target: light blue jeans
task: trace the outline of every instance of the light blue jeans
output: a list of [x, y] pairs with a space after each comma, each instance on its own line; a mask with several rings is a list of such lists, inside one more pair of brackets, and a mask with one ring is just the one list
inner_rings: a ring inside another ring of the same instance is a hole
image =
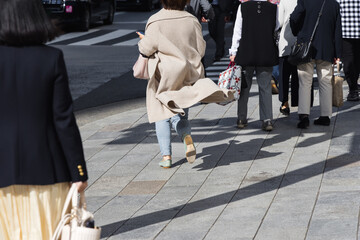
[[183, 139], [186, 135], [191, 134], [191, 128], [190, 123], [188, 120], [188, 109], [184, 109], [185, 113], [184, 117], [179, 114], [176, 115], [171, 118], [156, 122], [155, 121], [156, 133], [162, 156], [171, 155], [172, 155], [171, 146], [171, 127], [174, 129], [181, 138], [182, 142], [184, 140]]

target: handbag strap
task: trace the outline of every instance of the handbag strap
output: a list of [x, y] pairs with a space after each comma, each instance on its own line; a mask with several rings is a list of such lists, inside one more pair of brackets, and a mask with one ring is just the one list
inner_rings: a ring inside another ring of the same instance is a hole
[[85, 196], [84, 192], [80, 192], [80, 203], [78, 200], [78, 192], [76, 184], [72, 184], [67, 195], [63, 208], [61, 216], [61, 219], [52, 237], [52, 240], [58, 240], [61, 234], [63, 227], [76, 216], [72, 215], [77, 213], [70, 211], [70, 214], [68, 211], [71, 201], [72, 207], [73, 208], [82, 208], [86, 209]]
[[227, 68], [228, 69], [234, 66], [235, 66], [235, 62], [231, 62], [231, 60]]
[[318, 16], [315, 26], [310, 39], [310, 43], [312, 42], [314, 35], [319, 23], [320, 18], [322, 14], [323, 10], [326, 0], [324, 0]]
[[67, 215], [63, 216], [58, 225], [51, 239], [52, 240], [58, 240], [60, 238], [62, 231], [62, 230], [67, 223], [71, 220], [71, 214], [65, 214]]
[[77, 195], [77, 186], [74, 184], [72, 184], [70, 189], [69, 190], [69, 191], [64, 204], [61, 216], [62, 217], [66, 215], [71, 201], [72, 201], [73, 197], [74, 194], [75, 196], [75, 191]]

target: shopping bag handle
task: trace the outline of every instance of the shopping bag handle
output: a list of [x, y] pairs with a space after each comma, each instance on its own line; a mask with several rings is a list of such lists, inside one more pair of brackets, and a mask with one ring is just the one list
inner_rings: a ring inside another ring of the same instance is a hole
[[234, 66], [235, 66], [235, 62], [231, 62], [231, 60], [227, 68], [228, 69]]

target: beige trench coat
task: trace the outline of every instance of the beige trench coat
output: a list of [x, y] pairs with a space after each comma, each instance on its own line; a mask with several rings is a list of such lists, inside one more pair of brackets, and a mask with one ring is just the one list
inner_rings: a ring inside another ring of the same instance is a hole
[[194, 16], [185, 11], [170, 10], [162, 9], [148, 20], [145, 31], [145, 36], [138, 44], [140, 53], [150, 57], [148, 65], [149, 74], [150, 78], [148, 82], [146, 97], [147, 110], [150, 123], [170, 118], [179, 113], [184, 114], [184, 108], [187, 108], [199, 102], [221, 102], [234, 99], [233, 92], [221, 89], [210, 79], [204, 77], [204, 71], [201, 59], [205, 53], [206, 42], [204, 41], [200, 24]]

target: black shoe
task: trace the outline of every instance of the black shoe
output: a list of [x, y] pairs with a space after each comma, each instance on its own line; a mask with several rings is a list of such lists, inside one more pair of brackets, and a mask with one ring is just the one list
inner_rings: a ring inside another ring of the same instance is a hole
[[290, 116], [290, 108], [288, 107], [283, 108], [283, 106], [280, 107], [280, 112], [283, 114], [288, 116], [289, 114]]
[[347, 101], [358, 101], [360, 100], [359, 95], [359, 93], [355, 91], [354, 92], [350, 92], [347, 97]]
[[318, 125], [329, 126], [330, 124], [330, 118], [326, 116], [321, 116], [313, 122], [315, 123], [313, 124]]
[[297, 125], [297, 128], [305, 129], [309, 127], [309, 119], [306, 115], [305, 117], [301, 117], [300, 121]]
[[271, 131], [273, 130], [273, 126], [271, 120], [265, 120], [267, 121], [263, 121], [262, 126], [262, 130], [267, 131]]
[[245, 128], [248, 124], [246, 120], [245, 121], [239, 120], [237, 122], [237, 126], [240, 130], [241, 129]]

